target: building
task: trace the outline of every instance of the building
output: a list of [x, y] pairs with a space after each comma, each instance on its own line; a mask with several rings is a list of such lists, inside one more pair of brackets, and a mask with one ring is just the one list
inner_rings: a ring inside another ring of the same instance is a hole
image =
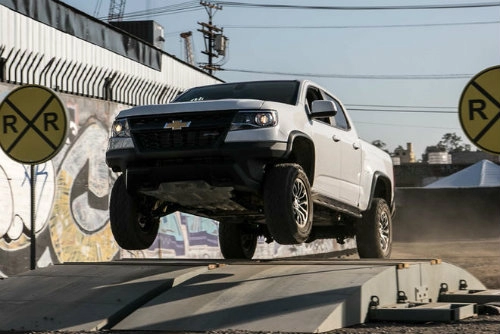
[[393, 161], [396, 164], [414, 163], [416, 162], [414, 150], [413, 152], [413, 144], [411, 143], [407, 143], [407, 148], [405, 149], [401, 146], [397, 147], [392, 155]]
[[[39, 84], [59, 92], [128, 105], [155, 104], [167, 103], [184, 90], [194, 86], [221, 83], [221, 80], [165, 52], [160, 48], [163, 32], [161, 27], [153, 22], [129, 22], [129, 26], [117, 27], [95, 18], [61, 2], [52, 0], [34, 1], [16, 1], [0, 0], [0, 22], [3, 27], [0, 31], [0, 82], [17, 85], [30, 84]], [[146, 31], [142, 35], [138, 33], [139, 28]], [[126, 32], [125, 27], [134, 33]]]
[[426, 149], [425, 153], [423, 155], [423, 161], [424, 163], [433, 164], [451, 164], [452, 162], [452, 158], [451, 154], [446, 151], [446, 148], [439, 146], [428, 146]]

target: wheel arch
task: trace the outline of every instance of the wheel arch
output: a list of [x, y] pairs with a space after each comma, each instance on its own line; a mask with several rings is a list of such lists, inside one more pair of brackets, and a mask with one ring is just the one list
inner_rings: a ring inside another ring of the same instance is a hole
[[311, 187], [314, 181], [315, 159], [315, 149], [314, 144], [311, 138], [306, 134], [302, 132], [298, 131], [293, 131], [290, 135], [288, 141], [287, 147], [286, 162], [291, 162], [299, 164], [302, 168], [307, 176], [309, 180]]
[[393, 210], [393, 188], [391, 180], [388, 176], [381, 172], [376, 171], [373, 175], [371, 189], [370, 198], [367, 210], [370, 209], [374, 198], [381, 198], [385, 200], [389, 206], [392, 212]]

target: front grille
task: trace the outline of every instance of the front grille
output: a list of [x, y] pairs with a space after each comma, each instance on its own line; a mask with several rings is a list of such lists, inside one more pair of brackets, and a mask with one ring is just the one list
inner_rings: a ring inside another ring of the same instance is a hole
[[[216, 147], [225, 137], [236, 111], [225, 111], [223, 112], [185, 113], [172, 115], [148, 116], [130, 119], [129, 123], [132, 135], [141, 152], [152, 152], [166, 150], [179, 150], [202, 149]], [[164, 125], [175, 121], [190, 122], [189, 127], [184, 127], [178, 130], [168, 129]]]

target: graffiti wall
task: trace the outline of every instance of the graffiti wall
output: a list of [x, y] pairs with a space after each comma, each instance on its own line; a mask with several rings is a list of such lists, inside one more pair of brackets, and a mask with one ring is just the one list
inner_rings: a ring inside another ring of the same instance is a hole
[[[108, 102], [63, 94], [59, 94], [69, 113], [70, 131], [66, 142], [60, 152], [49, 162], [35, 166], [35, 176], [31, 175], [29, 165], [18, 164], [0, 151], [0, 206], [4, 213], [0, 218], [0, 270], [5, 276], [29, 270], [31, 224], [31, 212], [33, 205], [36, 213], [35, 228], [37, 243], [37, 265], [41, 267], [56, 263], [62, 263], [70, 261], [105, 261], [113, 259], [118, 253], [118, 247], [115, 243], [108, 224], [108, 205], [110, 188], [116, 176], [107, 168], [104, 159], [109, 127], [115, 114], [126, 106]], [[31, 198], [31, 177], [35, 177], [36, 194], [34, 204]], [[0, 94], [4, 95], [15, 87], [12, 85], [0, 85]]]
[[[0, 257], [0, 276], [8, 276], [29, 270], [30, 258], [31, 210], [35, 209], [36, 261], [38, 268], [66, 262], [105, 261], [122, 258], [221, 258], [218, 243], [218, 222], [209, 219], [177, 213], [161, 218], [160, 232], [150, 250], [130, 252], [120, 249], [114, 240], [109, 224], [108, 206], [110, 191], [117, 176], [105, 164], [105, 154], [109, 129], [115, 115], [127, 106], [105, 101], [64, 94], [59, 95], [65, 104], [70, 118], [70, 132], [64, 147], [51, 161], [35, 166], [35, 174], [31, 175], [30, 166], [20, 164], [12, 160], [0, 150]], [[255, 256], [264, 258], [321, 252], [353, 247], [351, 243], [341, 246], [330, 240], [320, 240], [300, 247], [283, 246], [273, 243], [267, 245], [261, 240]], [[0, 83], [0, 101], [15, 86]], [[31, 177], [35, 177], [36, 185], [35, 200], [31, 201]]]

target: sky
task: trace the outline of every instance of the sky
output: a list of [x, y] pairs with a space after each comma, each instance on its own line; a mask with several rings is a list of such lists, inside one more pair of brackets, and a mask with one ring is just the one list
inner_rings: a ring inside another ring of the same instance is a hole
[[[280, 79], [310, 79], [334, 94], [346, 106], [360, 137], [367, 141], [381, 140], [391, 152], [400, 145], [404, 147], [411, 141], [418, 160], [427, 146], [438, 144], [445, 133], [456, 133], [464, 143], [476, 148], [467, 138], [460, 125], [458, 110], [460, 95], [472, 77], [487, 68], [500, 64], [500, 1], [484, 0], [307, 0], [243, 0], [238, 2], [220, 1], [221, 9], [214, 12], [213, 24], [222, 29], [229, 40], [226, 58], [214, 59], [224, 69], [213, 74], [226, 82], [253, 80]], [[131, 20], [154, 20], [165, 28], [165, 52], [186, 61], [183, 41], [179, 35], [183, 32], [192, 31], [194, 56], [197, 63], [207, 62], [206, 56], [200, 52], [206, 48], [197, 22], [208, 22], [208, 12], [198, 1], [164, 0], [127, 0], [124, 15]], [[67, 0], [63, 2], [106, 21], [110, 5], [109, 0]], [[262, 5], [294, 5], [301, 8], [283, 8]], [[142, 16], [130, 16], [139, 11], [145, 11]], [[447, 8], [461, 3], [462, 8]], [[255, 4], [260, 6], [247, 6], [243, 4]], [[421, 6], [432, 7], [425, 10]], [[304, 8], [313, 6], [322, 8]]]

